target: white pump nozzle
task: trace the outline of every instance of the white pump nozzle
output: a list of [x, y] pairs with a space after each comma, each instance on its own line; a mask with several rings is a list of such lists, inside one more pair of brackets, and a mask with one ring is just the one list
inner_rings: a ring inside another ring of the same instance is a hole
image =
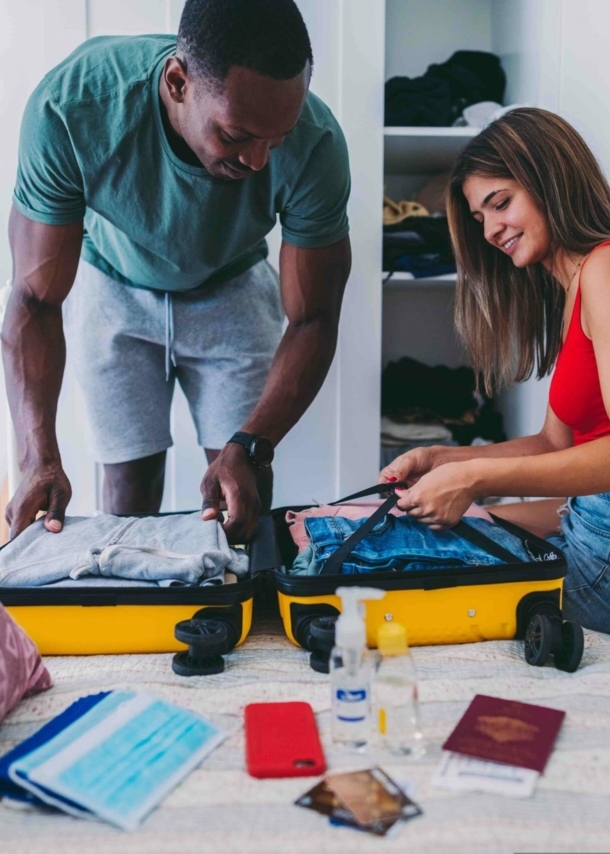
[[359, 603], [367, 600], [380, 599], [385, 596], [385, 591], [375, 588], [371, 588], [354, 586], [337, 588], [336, 593], [342, 600], [342, 612], [336, 622], [336, 645], [343, 648], [360, 649], [365, 647], [366, 643], [365, 609]]

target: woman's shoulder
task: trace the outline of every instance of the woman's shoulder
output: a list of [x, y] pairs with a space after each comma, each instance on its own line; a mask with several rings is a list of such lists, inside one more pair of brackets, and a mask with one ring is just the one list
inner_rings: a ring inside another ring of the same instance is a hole
[[610, 244], [599, 246], [591, 252], [583, 266], [580, 278], [580, 292], [583, 312], [584, 330], [588, 337], [595, 337], [595, 331], [601, 326], [606, 327], [610, 319]]
[[603, 287], [606, 291], [610, 282], [610, 243], [597, 246], [585, 259], [584, 258], [580, 279], [583, 296], [588, 292], [597, 290], [598, 287]]

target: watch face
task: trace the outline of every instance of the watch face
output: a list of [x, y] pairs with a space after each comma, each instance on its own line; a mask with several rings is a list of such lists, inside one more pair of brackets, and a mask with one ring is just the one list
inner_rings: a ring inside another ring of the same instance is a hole
[[270, 440], [264, 437], [256, 439], [251, 446], [251, 453], [258, 465], [265, 466], [269, 466], [272, 462], [274, 458], [274, 449]]

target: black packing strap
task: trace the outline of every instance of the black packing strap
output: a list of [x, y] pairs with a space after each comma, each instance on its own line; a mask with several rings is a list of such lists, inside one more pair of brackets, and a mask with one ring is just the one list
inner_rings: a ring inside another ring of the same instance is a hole
[[[325, 562], [320, 573], [322, 575], [340, 574], [344, 561], [361, 541], [389, 511], [399, 501], [399, 496], [395, 494], [395, 489], [407, 489], [408, 485], [403, 482], [377, 484], [331, 503], [333, 505], [341, 504], [356, 499], [373, 495], [386, 493], [391, 490], [392, 494]], [[522, 563], [522, 560], [481, 532], [461, 520], [451, 530], [467, 541], [506, 563]], [[510, 532], [515, 534], [519, 539], [523, 540], [522, 532], [516, 528]], [[508, 530], [513, 527], [508, 525], [501, 525]]]
[[334, 502], [330, 502], [330, 506], [341, 504], [360, 498], [375, 495], [384, 494], [388, 492], [392, 492], [396, 489], [407, 489], [408, 485], [404, 482], [389, 482], [385, 483], [379, 483], [374, 486], [368, 488], [340, 499]]
[[[374, 527], [378, 522], [386, 516], [389, 511], [399, 500], [399, 496], [394, 493], [382, 504], [377, 509], [326, 561], [323, 566], [320, 574], [325, 575], [340, 574], [343, 563], [357, 545]], [[366, 494], [375, 494], [369, 492]]]
[[462, 520], [450, 529], [467, 541], [506, 563], [523, 563], [523, 561], [499, 544]]

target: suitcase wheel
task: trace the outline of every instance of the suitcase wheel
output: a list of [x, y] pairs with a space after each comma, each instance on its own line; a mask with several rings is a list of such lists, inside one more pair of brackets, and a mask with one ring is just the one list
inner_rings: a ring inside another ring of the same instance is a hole
[[172, 660], [172, 668], [175, 673], [182, 676], [209, 675], [224, 672], [224, 660], [221, 654], [228, 652], [230, 648], [228, 627], [225, 621], [216, 619], [194, 619], [178, 622], [175, 628], [175, 636], [177, 640], [188, 645], [188, 650], [177, 653]]
[[335, 644], [335, 629], [337, 616], [320, 616], [312, 620], [309, 627], [309, 642], [308, 646], [312, 651], [310, 658], [310, 665], [314, 671], [328, 674], [330, 669], [330, 654]]
[[524, 652], [526, 661], [532, 666], [544, 666], [553, 654], [556, 668], [569, 672], [575, 672], [581, 661], [584, 648], [584, 636], [581, 626], [571, 621], [562, 622], [559, 617], [542, 614], [534, 614], [529, 622], [526, 631]]
[[563, 643], [561, 648], [555, 655], [555, 666], [559, 669], [571, 673], [576, 671], [581, 661], [584, 649], [584, 634], [581, 626], [573, 621], [565, 621], [562, 626]]

